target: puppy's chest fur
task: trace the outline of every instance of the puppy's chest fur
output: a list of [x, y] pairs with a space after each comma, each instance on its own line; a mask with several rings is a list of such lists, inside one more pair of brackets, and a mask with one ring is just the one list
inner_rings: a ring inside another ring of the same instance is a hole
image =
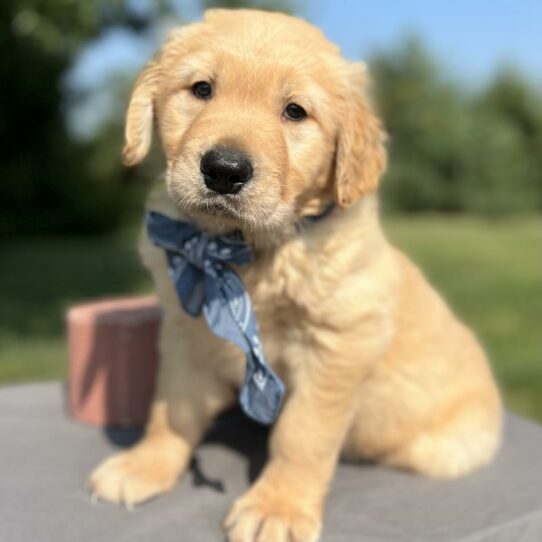
[[255, 263], [242, 270], [241, 275], [254, 307], [262, 334], [279, 338], [283, 341], [304, 339], [309, 325], [315, 324], [319, 317], [317, 308], [319, 291], [322, 287], [321, 278], [311, 267], [307, 254], [298, 244], [294, 242], [280, 248], [275, 254], [258, 258]]
[[279, 248], [272, 254], [258, 256], [255, 262], [240, 271], [241, 277], [250, 296], [256, 315], [267, 359], [287, 383], [291, 382], [296, 371], [302, 368], [308, 353], [314, 345], [318, 330], [326, 324], [325, 317], [321, 312], [326, 302], [325, 297], [321, 297], [325, 281], [314, 267], [316, 263], [299, 241], [294, 240]]
[[352, 247], [351, 242], [343, 239], [340, 233], [330, 236], [321, 229], [290, 240], [270, 254], [258, 256], [254, 263], [241, 270], [241, 276], [253, 303], [261, 333], [265, 352], [270, 363], [288, 380], [323, 352], [337, 348], [336, 338], [359, 328], [374, 317], [375, 311], [390, 312], [390, 292], [385, 280], [374, 272], [372, 261], [363, 262], [358, 250], [360, 245]]

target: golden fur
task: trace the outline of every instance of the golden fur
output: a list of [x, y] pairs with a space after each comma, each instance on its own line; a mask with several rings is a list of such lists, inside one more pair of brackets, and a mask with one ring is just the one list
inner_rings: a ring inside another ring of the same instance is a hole
[[[386, 160], [384, 131], [365, 97], [366, 78], [364, 65], [348, 63], [314, 27], [290, 16], [252, 11], [207, 11], [204, 21], [176, 30], [137, 81], [127, 114], [125, 162], [132, 165], [145, 158], [155, 122], [167, 160], [166, 189], [150, 197], [148, 208], [193, 221], [213, 233], [239, 228], [256, 249], [256, 262], [239, 270], [254, 305], [267, 358], [287, 385], [287, 398], [271, 435], [269, 462], [253, 487], [234, 504], [223, 525], [231, 542], [309, 542], [319, 537], [326, 493], [341, 451], [349, 459], [367, 458], [434, 477], [459, 477], [490, 461], [499, 444], [501, 427], [501, 402], [485, 356], [473, 334], [460, 323], [414, 265], [387, 242], [380, 227], [376, 191]], [[245, 359], [238, 348], [212, 335], [203, 319], [194, 319], [183, 312], [169, 278], [164, 253], [142, 236], [141, 255], [151, 272], [164, 310], [160, 349], [162, 360], [155, 401], [144, 439], [132, 449], [108, 459], [91, 475], [91, 488], [100, 498], [132, 505], [172, 488], [185, 469], [192, 451], [217, 413], [234, 404], [245, 370]], [[239, 194], [225, 197], [208, 193], [198, 168], [201, 155], [216, 143], [241, 148], [254, 160], [255, 177]], [[330, 216], [297, 232], [293, 225], [333, 200], [339, 205]], [[213, 81], [216, 93], [206, 102], [192, 96], [190, 87], [199, 80]], [[304, 107], [310, 117], [298, 123], [285, 119], [281, 111], [292, 100]]]

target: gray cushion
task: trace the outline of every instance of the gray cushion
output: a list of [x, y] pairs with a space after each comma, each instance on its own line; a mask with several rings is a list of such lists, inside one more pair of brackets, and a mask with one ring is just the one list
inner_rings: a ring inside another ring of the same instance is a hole
[[[233, 499], [243, 491], [261, 468], [265, 455], [266, 431], [234, 414], [223, 417], [198, 451], [189, 473], [174, 491], [130, 512], [120, 507], [104, 503], [93, 506], [84, 488], [85, 477], [97, 463], [120, 445], [125, 445], [137, 438], [137, 432], [116, 430], [102, 431], [87, 427], [70, 419], [64, 411], [62, 386], [58, 382], [0, 388], [0, 542], [71, 542], [76, 541], [109, 542], [224, 541], [218, 525]], [[507, 419], [505, 444], [493, 465], [461, 480], [438, 482], [372, 465], [340, 465], [328, 500], [323, 542], [467, 541], [540, 542], [542, 535], [542, 428], [510, 414]]]

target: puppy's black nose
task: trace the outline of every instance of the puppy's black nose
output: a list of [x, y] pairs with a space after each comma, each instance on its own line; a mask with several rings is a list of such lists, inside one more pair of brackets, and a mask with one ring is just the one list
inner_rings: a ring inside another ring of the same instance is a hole
[[206, 152], [202, 158], [200, 164], [200, 169], [203, 175], [204, 181], [208, 188], [220, 194], [233, 194], [238, 193], [241, 189], [250, 179], [253, 173], [253, 168], [250, 159], [246, 154], [239, 150], [217, 147]]

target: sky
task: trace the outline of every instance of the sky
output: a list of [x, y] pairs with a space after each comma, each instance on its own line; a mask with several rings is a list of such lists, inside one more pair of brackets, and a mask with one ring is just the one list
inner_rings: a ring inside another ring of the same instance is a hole
[[[368, 59], [376, 50], [387, 50], [400, 44], [404, 36], [415, 35], [420, 37], [448, 71], [450, 78], [459, 80], [474, 88], [488, 81], [502, 64], [514, 65], [536, 82], [542, 84], [542, 0], [313, 0], [296, 0], [296, 13], [322, 29], [329, 38], [340, 46], [345, 56], [353, 60]], [[85, 132], [91, 133], [100, 117], [95, 111], [114, 107], [103, 90], [106, 82], [119, 73], [132, 73], [141, 67], [161, 41], [161, 32], [143, 42], [124, 32], [113, 31], [103, 39], [89, 45], [68, 77], [68, 86], [92, 90], [92, 98], [75, 111], [72, 126], [83, 126]], [[186, 20], [195, 20], [201, 17], [200, 2], [196, 0], [173, 0]], [[132, 0], [143, 8], [153, 0]]]
[[334, 2], [330, 0], [306, 1], [306, 17], [313, 23], [322, 28], [328, 37], [339, 44], [347, 57], [355, 59], [368, 55], [376, 48], [386, 48], [396, 43], [405, 35], [412, 33], [419, 35], [442, 60], [461, 77], [478, 81], [487, 80], [502, 62], [515, 64], [542, 83], [542, 0], [536, 0], [371, 0], [344, 0]]

